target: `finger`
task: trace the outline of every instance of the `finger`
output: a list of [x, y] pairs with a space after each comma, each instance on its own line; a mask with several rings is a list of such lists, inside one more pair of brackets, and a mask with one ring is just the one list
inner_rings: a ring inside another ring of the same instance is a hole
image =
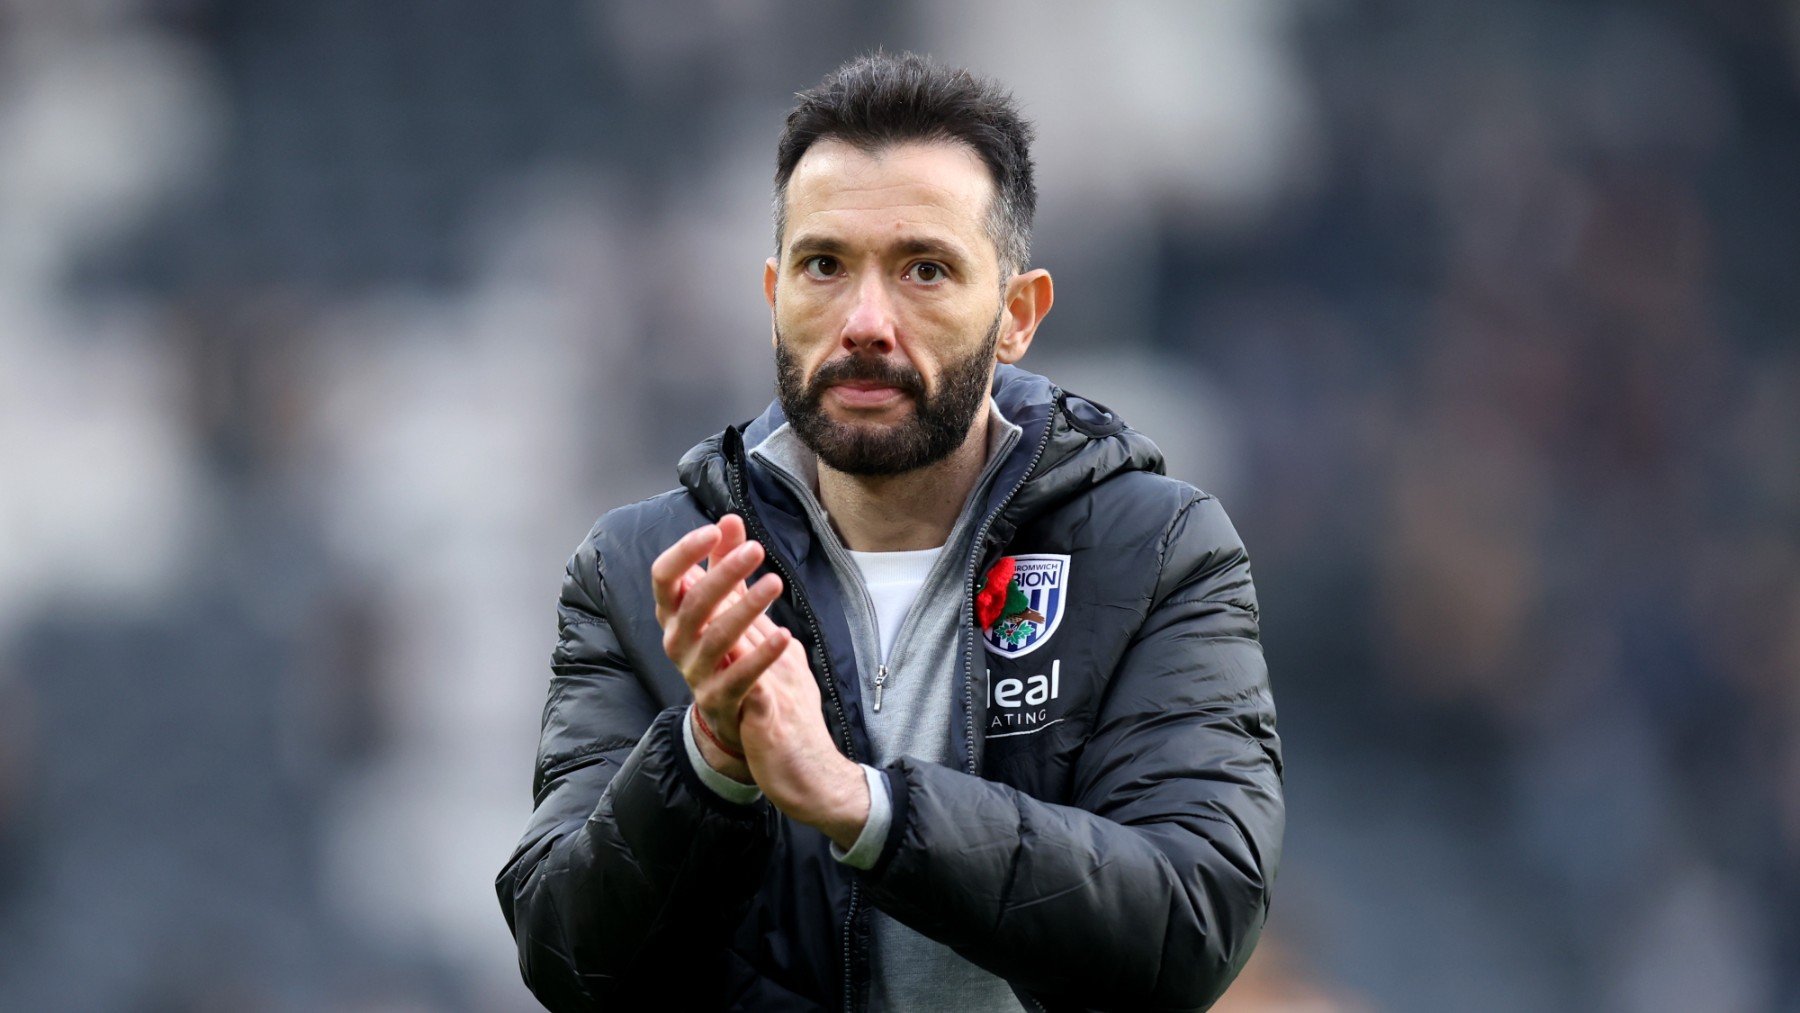
[[663, 626], [663, 645], [665, 653], [679, 666], [685, 666], [687, 644], [677, 633], [676, 619], [680, 605], [694, 586], [706, 575], [707, 571], [695, 564], [679, 580], [669, 608], [658, 606], [656, 612], [659, 624]]
[[746, 580], [763, 561], [765, 554], [760, 543], [748, 542], [722, 557], [719, 563], [702, 572], [702, 576], [693, 584], [678, 607], [678, 612], [691, 612], [699, 615], [701, 627], [725, 605], [743, 594]]
[[[737, 644], [727, 647], [721, 660], [728, 664], [736, 659], [742, 650], [757, 644], [780, 627], [769, 617], [766, 605], [757, 612], [750, 624], [742, 633]], [[678, 586], [676, 601], [677, 606], [694, 584], [708, 572], [697, 565], [691, 567]], [[720, 612], [740, 601], [745, 592], [741, 585], [729, 592], [720, 604]], [[679, 644], [671, 633], [665, 633], [665, 650], [680, 664]], [[764, 579], [776, 581], [774, 596], [779, 597], [782, 585], [780, 576], [770, 572]], [[667, 625], [668, 617], [659, 616], [659, 620]]]
[[759, 680], [781, 656], [781, 638], [772, 638], [759, 645], [729, 666], [716, 672], [704, 682], [693, 688], [695, 703], [716, 731], [726, 732], [734, 742], [738, 739], [739, 725], [738, 712], [745, 694], [752, 691]]
[[[779, 591], [780, 581], [772, 575], [767, 575], [720, 608], [702, 632], [700, 648], [692, 660], [696, 670], [704, 672], [716, 668], [746, 634], [748, 628], [757, 616], [773, 602]], [[745, 646], [753, 647], [765, 637], [759, 635], [756, 640]]]
[[746, 652], [760, 644], [767, 638], [766, 628], [774, 628], [771, 624], [767, 627], [756, 620], [761, 618], [760, 612], [743, 631], [737, 640], [727, 647], [720, 659], [720, 664], [727, 665], [733, 663]]
[[[706, 575], [707, 571], [697, 565], [691, 567], [678, 583], [674, 603], [677, 608], [693, 585]], [[759, 613], [756, 622], [746, 631], [746, 635], [752, 637], [752, 643], [760, 641], [767, 631], [774, 628], [774, 624]], [[727, 593], [720, 603], [719, 610], [730, 607], [742, 599], [746, 591], [745, 586], [740, 583]], [[670, 617], [659, 615], [659, 622], [667, 624]], [[669, 643], [673, 644], [672, 638], [664, 637]]]
[[[766, 606], [756, 614], [740, 639], [751, 645], [758, 643], [781, 628], [769, 617]], [[778, 599], [784, 586], [779, 575], [774, 573], [767, 573], [763, 579], [773, 582], [773, 594]]]
[[694, 585], [705, 575], [706, 571], [699, 566], [689, 566], [688, 571], [682, 575], [676, 583], [675, 589], [666, 607], [659, 601], [656, 611], [658, 623], [667, 627], [681, 602]]
[[716, 523], [721, 535], [708, 555], [708, 567], [715, 566], [727, 555], [745, 542], [745, 526], [742, 518], [734, 514], [726, 514]]
[[[781, 628], [764, 612], [756, 617], [751, 626], [749, 633], [760, 637], [765, 637], [771, 634], [776, 630]], [[779, 589], [776, 596], [779, 597]]]
[[[720, 533], [720, 537], [709, 552], [705, 565], [707, 569], [715, 568], [733, 551], [745, 542], [745, 526], [742, 518], [735, 514], [725, 514], [717, 523]], [[739, 597], [743, 590], [743, 584], [734, 584], [720, 606], [728, 605]]]
[[[738, 641], [725, 650], [725, 662], [731, 662], [743, 648], [751, 648], [762, 642], [777, 625], [769, 617], [769, 607], [781, 594], [781, 579], [775, 574], [764, 574], [756, 583], [769, 582], [765, 591], [770, 600], [752, 610], [751, 619], [738, 634]], [[756, 584], [739, 592], [728, 593], [717, 614], [724, 615], [726, 609], [738, 605]]]
[[812, 686], [810, 661], [807, 654], [805, 645], [796, 637], [790, 635], [787, 639], [779, 660], [782, 664], [782, 678], [793, 678]]
[[672, 622], [664, 627], [676, 645], [696, 643], [701, 632], [711, 620], [725, 596], [748, 576], [763, 559], [763, 548], [755, 542], [747, 542], [728, 555], [689, 588], [676, 608]]
[[710, 679], [703, 689], [708, 702], [702, 709], [707, 714], [729, 714], [728, 725], [735, 737], [738, 727], [737, 715], [742, 702], [757, 682], [780, 657], [792, 636], [782, 629], [777, 635], [767, 638]]
[[683, 574], [704, 558], [721, 533], [716, 525], [706, 525], [689, 532], [660, 554], [651, 566], [651, 581], [659, 619], [663, 619], [665, 613], [672, 613], [679, 603], [678, 585]]

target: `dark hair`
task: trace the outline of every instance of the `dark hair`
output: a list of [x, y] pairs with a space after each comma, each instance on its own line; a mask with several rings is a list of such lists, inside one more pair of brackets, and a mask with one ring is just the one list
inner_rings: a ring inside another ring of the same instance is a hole
[[892, 56], [879, 51], [851, 60], [826, 76], [818, 85], [799, 94], [778, 144], [774, 204], [777, 250], [786, 227], [786, 188], [799, 160], [815, 141], [825, 138], [839, 139], [870, 152], [901, 142], [944, 140], [967, 144], [986, 165], [995, 183], [995, 196], [990, 207], [988, 228], [1003, 270], [1023, 271], [1028, 263], [1030, 230], [1037, 200], [1029, 147], [1035, 131], [1019, 113], [1011, 96], [995, 82], [962, 69], [948, 68], [910, 52]]

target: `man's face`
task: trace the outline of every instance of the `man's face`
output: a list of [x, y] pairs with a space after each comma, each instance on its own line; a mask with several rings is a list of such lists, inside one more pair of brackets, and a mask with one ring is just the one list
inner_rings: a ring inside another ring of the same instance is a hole
[[799, 161], [787, 187], [788, 222], [780, 256], [769, 261], [764, 285], [772, 306], [780, 402], [797, 435], [830, 467], [857, 475], [896, 475], [941, 460], [963, 444], [986, 400], [1004, 315], [997, 253], [985, 226], [995, 187], [986, 167], [968, 146], [947, 142], [899, 144], [872, 154], [829, 138], [815, 143]]

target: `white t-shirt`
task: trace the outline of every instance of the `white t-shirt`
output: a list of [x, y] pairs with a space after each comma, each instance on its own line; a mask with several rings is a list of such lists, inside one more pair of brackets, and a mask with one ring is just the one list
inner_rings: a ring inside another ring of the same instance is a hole
[[882, 552], [869, 552], [846, 550], [861, 572], [874, 606], [879, 635], [881, 656], [883, 663], [891, 656], [893, 647], [905, 619], [943, 548]]

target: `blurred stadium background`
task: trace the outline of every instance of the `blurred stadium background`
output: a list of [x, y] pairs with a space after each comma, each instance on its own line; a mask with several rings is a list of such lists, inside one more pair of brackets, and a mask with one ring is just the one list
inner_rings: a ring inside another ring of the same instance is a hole
[[765, 404], [773, 383], [760, 281], [774, 140], [792, 92], [865, 47], [916, 48], [1007, 80], [1039, 123], [1042, 205], [1035, 258], [1056, 273], [1059, 303], [1027, 364], [1117, 408], [1168, 449], [1172, 471], [1220, 494], [1252, 548], [1288, 760], [1290, 833], [1269, 932], [1225, 1010], [1800, 1011], [1800, 4], [1388, 1], [599, 4], [470, 0], [0, 0], [0, 1008], [8, 1010], [528, 1010], [490, 883], [521, 829], [561, 565], [595, 515], [668, 486], [683, 449]]

